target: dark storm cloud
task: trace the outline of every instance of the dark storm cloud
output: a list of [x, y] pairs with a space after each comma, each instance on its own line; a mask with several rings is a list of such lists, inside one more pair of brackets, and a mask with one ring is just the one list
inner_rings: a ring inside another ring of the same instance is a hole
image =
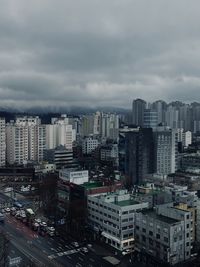
[[96, 106], [109, 106], [130, 107], [132, 98], [141, 97], [149, 101], [156, 99], [192, 101], [197, 100], [200, 83], [200, 21], [199, 14], [200, 2], [193, 0], [189, 1], [183, 0], [170, 1], [160, 0], [149, 1], [141, 0], [122, 0], [108, 1], [86, 0], [82, 1], [54, 0], [29, 0], [1, 0], [0, 19], [0, 104], [4, 105], [27, 106], [39, 105]]

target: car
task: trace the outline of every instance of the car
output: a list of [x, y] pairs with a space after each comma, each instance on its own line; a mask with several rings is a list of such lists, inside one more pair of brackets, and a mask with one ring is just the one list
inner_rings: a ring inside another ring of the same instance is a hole
[[8, 207], [6, 208], [5, 209], [6, 214], [7, 213], [10, 212], [10, 208]]
[[79, 248], [79, 246], [78, 242], [73, 242], [72, 245], [77, 248], [78, 246]]
[[8, 187], [4, 189], [5, 194], [6, 193], [14, 191], [13, 190], [13, 188], [12, 187]]
[[123, 251], [122, 254], [123, 255], [132, 254], [130, 253], [134, 252], [134, 249], [127, 249]]
[[87, 247], [83, 247], [81, 250], [86, 253], [88, 253], [88, 251]]
[[45, 222], [41, 222], [40, 225], [42, 227], [47, 227], [47, 223]]
[[35, 221], [36, 223], [40, 224], [41, 223], [41, 219], [40, 218], [36, 218]]
[[87, 244], [87, 247], [90, 248], [93, 246], [91, 244]]
[[13, 217], [16, 213], [17, 212], [15, 207], [12, 207], [10, 210], [10, 213]]

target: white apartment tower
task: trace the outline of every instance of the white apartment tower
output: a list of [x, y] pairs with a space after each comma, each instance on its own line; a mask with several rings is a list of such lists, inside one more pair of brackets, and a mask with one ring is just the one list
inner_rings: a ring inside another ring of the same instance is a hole
[[8, 164], [15, 164], [13, 163], [21, 164], [27, 160], [31, 160], [39, 162], [39, 161], [43, 160], [43, 152], [46, 147], [46, 128], [40, 124], [40, 120], [38, 116], [32, 117], [25, 116], [23, 117], [17, 117], [16, 122], [12, 122], [6, 125], [6, 137], [7, 151], [6, 155]]
[[5, 118], [0, 117], [0, 166], [4, 166], [5, 164], [6, 152], [6, 148], [5, 133]]
[[53, 149], [57, 147], [58, 146], [62, 145], [67, 149], [72, 150], [73, 144], [73, 143], [76, 139], [76, 132], [73, 128], [71, 124], [69, 124], [69, 119], [65, 116], [67, 115], [63, 115], [59, 118], [52, 118], [52, 124], [46, 125], [46, 141], [47, 149]]
[[6, 157], [7, 163], [12, 164], [16, 163], [17, 164], [21, 164], [26, 160], [28, 160], [28, 127], [26, 126], [20, 125], [16, 125], [12, 122], [6, 125]]
[[105, 139], [110, 139], [117, 140], [119, 135], [119, 115], [115, 114], [106, 114], [102, 113], [101, 116], [101, 137]]
[[155, 143], [155, 153], [156, 169], [156, 173], [163, 176], [167, 175], [176, 171], [177, 167], [177, 134], [176, 130], [166, 129], [163, 128], [165, 127], [158, 127], [154, 133]]

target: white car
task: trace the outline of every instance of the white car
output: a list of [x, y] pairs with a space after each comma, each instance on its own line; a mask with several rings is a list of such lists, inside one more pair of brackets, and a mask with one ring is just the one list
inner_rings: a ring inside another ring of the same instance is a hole
[[125, 255], [130, 254], [134, 252], [134, 249], [127, 249], [123, 251], [122, 254], [123, 255]]
[[46, 222], [42, 222], [41, 221], [40, 226], [45, 227], [47, 227], [47, 223]]
[[83, 247], [81, 250], [86, 253], [88, 253], [88, 251], [87, 247]]
[[40, 224], [41, 223], [41, 219], [37, 218], [35, 220], [36, 223]]
[[13, 188], [12, 187], [8, 187], [4, 189], [5, 194], [6, 193], [14, 191], [13, 190]]
[[8, 208], [5, 208], [5, 212], [7, 213], [10, 212], [10, 208], [6, 207]]

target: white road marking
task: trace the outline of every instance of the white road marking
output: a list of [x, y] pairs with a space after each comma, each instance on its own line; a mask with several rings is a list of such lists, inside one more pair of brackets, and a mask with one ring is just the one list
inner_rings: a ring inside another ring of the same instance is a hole
[[63, 252], [60, 252], [56, 255], [61, 256], [65, 255], [64, 254]]

